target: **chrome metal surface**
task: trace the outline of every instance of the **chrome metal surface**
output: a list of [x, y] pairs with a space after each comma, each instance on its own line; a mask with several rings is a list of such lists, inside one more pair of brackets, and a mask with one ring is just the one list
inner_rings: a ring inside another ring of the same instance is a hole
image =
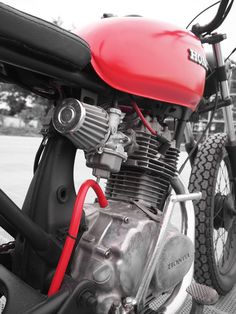
[[[231, 143], [235, 143], [236, 141], [236, 134], [234, 126], [233, 115], [233, 105], [229, 105], [231, 106], [224, 107], [223, 110], [224, 119], [225, 121], [226, 131], [228, 135], [229, 139]], [[213, 49], [216, 60], [217, 66], [221, 67], [225, 65], [224, 59], [222, 53], [221, 47], [221, 43], [217, 43], [213, 45]], [[220, 86], [222, 98], [224, 100], [226, 100], [230, 98], [229, 85], [228, 80], [226, 80], [220, 82]]]
[[[134, 298], [138, 290], [148, 263], [153, 253], [160, 230], [160, 224], [152, 220], [135, 205], [122, 202], [110, 201], [108, 208], [100, 210], [98, 204], [92, 205], [85, 205], [85, 211], [89, 227], [88, 231], [83, 236], [75, 252], [71, 266], [71, 276], [78, 281], [85, 279], [89, 279], [95, 281], [97, 285], [97, 296], [98, 304], [96, 314], [107, 314], [112, 305], [117, 302], [122, 300], [126, 297]], [[166, 238], [161, 237], [166, 249], [157, 256], [168, 266], [173, 262], [173, 255], [175, 260], [181, 260], [183, 255], [191, 250], [193, 253], [193, 245], [186, 247], [186, 237], [170, 224], [165, 226], [165, 234]], [[180, 282], [193, 262], [193, 255], [190, 260], [183, 261], [189, 268], [180, 271], [173, 267], [166, 282], [163, 280], [162, 285], [154, 284], [150, 287], [156, 294], [160, 294], [163, 289], [165, 291], [171, 289], [171, 283], [177, 278]], [[161, 275], [163, 268], [158, 267], [159, 260], [155, 259], [153, 267], [157, 280]], [[177, 250], [176, 245], [172, 245], [169, 239], [178, 239]], [[123, 307], [128, 309], [128, 305]], [[167, 252], [167, 255], [161, 256]]]
[[106, 111], [99, 107], [88, 105], [90, 104], [83, 103], [76, 99], [72, 98], [68, 98], [63, 100], [56, 108], [52, 119], [54, 127], [57, 131], [65, 136], [72, 141], [77, 148], [82, 149], [87, 152], [88, 151], [95, 150], [105, 142], [109, 135], [109, 117]]
[[73, 107], [71, 106], [65, 106], [63, 107], [62, 107], [58, 114], [58, 119], [61, 124], [66, 125], [68, 123], [72, 122], [72, 121], [75, 117], [76, 113]]
[[[182, 218], [186, 217], [185, 221], [186, 225], [186, 231], [185, 229], [186, 235], [192, 240], [193, 244], [195, 240], [195, 214], [193, 205], [192, 200], [197, 200], [201, 198], [201, 193], [192, 193], [192, 199], [191, 198], [191, 194], [189, 194], [188, 189], [184, 185], [179, 177], [178, 179], [179, 183], [179, 187], [183, 194], [187, 194], [188, 195], [185, 201], [179, 194], [175, 200], [174, 198], [174, 203], [181, 201]], [[191, 283], [193, 279], [193, 270], [194, 264], [192, 266], [180, 284], [165, 304], [165, 314], [172, 314], [177, 312], [183, 305], [187, 297], [186, 289]]]
[[86, 164], [88, 167], [93, 168], [93, 175], [99, 178], [109, 178], [111, 173], [115, 172], [115, 173], [119, 172], [122, 163], [127, 160], [128, 155], [126, 151], [126, 147], [135, 144], [135, 139], [132, 135], [127, 135], [120, 131], [118, 128], [123, 120], [125, 114], [120, 111], [122, 110], [115, 108], [111, 108], [108, 110], [109, 116], [109, 137], [105, 141], [101, 143], [96, 152], [88, 152], [85, 154], [86, 160]]
[[107, 183], [106, 190], [106, 195], [109, 199], [130, 201], [139, 200], [144, 202], [148, 207], [152, 206], [155, 208], [162, 209], [165, 200], [165, 196], [169, 187], [170, 181], [174, 176], [176, 172], [176, 166], [179, 154], [179, 151], [175, 148], [170, 147], [166, 152], [165, 156], [161, 155], [158, 151], [160, 144], [154, 135], [143, 132], [136, 131], [136, 139], [138, 147], [133, 154], [129, 156], [127, 161], [122, 166], [120, 172], [116, 174], [112, 174]]
[[194, 142], [194, 137], [192, 127], [190, 122], [187, 122], [186, 125], [184, 132], [185, 137], [186, 141], [186, 143], [190, 143], [193, 144]]
[[[189, 194], [187, 190], [184, 186], [179, 178], [176, 179], [179, 181], [179, 188], [185, 194], [178, 195], [174, 195], [170, 196], [165, 208], [163, 218], [162, 225], [158, 239], [152, 255], [149, 259], [147, 266], [138, 291], [136, 295], [136, 299], [138, 306], [140, 310], [144, 307], [148, 288], [154, 272], [156, 263], [160, 257], [161, 247], [163, 246], [163, 242], [166, 236], [167, 227], [170, 221], [173, 211], [175, 204], [181, 202], [182, 219], [185, 220], [183, 225], [185, 230], [183, 230], [190, 240], [194, 243], [194, 238], [195, 234], [194, 230], [195, 222], [194, 208], [193, 207], [192, 200], [199, 199], [201, 198], [201, 193], [195, 193]], [[193, 277], [193, 262], [191, 267], [187, 274], [182, 281], [174, 290], [172, 294], [168, 300], [163, 306], [163, 313], [170, 314], [176, 313], [183, 304], [187, 296], [186, 288], [190, 285]]]
[[[203, 313], [204, 314], [235, 314], [236, 312], [236, 285], [229, 294], [220, 297], [218, 302], [214, 305], [204, 306]], [[152, 298], [152, 299], [149, 306], [154, 312], [157, 311], [164, 302], [167, 296], [164, 296], [164, 295], [159, 298]], [[188, 296], [184, 304], [175, 314], [189, 314], [191, 310], [192, 302], [192, 300], [190, 296]], [[151, 314], [151, 311], [147, 312]]]
[[226, 131], [228, 135], [229, 139], [231, 143], [235, 143], [236, 141], [235, 129], [234, 125], [233, 116], [233, 105], [230, 105], [230, 106], [222, 108], [226, 129]]
[[91, 168], [93, 168], [93, 175], [99, 178], [109, 178], [111, 172], [119, 172], [122, 162], [126, 161], [127, 157], [126, 146], [132, 146], [135, 142], [133, 134], [127, 135], [119, 131], [118, 128], [122, 121], [125, 114], [122, 113], [120, 109], [114, 108], [110, 108], [107, 113], [103, 108], [83, 103], [76, 99], [72, 98], [68, 98], [63, 100], [55, 109], [52, 120], [54, 128], [60, 133], [68, 138], [79, 149], [84, 150], [86, 159], [86, 165]]
[[[98, 289], [98, 293], [97, 297], [98, 301], [97, 313], [102, 314], [108, 313], [111, 306], [115, 301], [120, 301], [127, 296], [133, 296], [134, 292], [137, 291], [147, 259], [153, 248], [153, 238], [159, 233], [159, 224], [151, 220], [143, 213], [137, 209], [135, 205], [119, 202], [110, 201], [109, 206], [105, 209], [100, 210], [99, 205], [85, 205], [85, 211], [89, 227], [89, 231], [85, 232], [75, 253], [71, 266], [71, 274], [73, 278], [79, 281], [86, 278], [96, 282]], [[104, 256], [106, 249], [110, 249], [110, 255], [108, 258]], [[124, 219], [128, 217], [128, 224]]]

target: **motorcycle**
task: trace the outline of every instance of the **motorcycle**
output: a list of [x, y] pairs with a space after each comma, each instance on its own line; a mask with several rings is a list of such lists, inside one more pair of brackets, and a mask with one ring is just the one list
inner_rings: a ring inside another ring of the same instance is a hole
[[[99, 22], [72, 34], [52, 24], [0, 3], [0, 47], [1, 81], [14, 83], [52, 101], [54, 105], [47, 114], [42, 129], [43, 139], [35, 158], [34, 174], [21, 211], [4, 192], [0, 189], [0, 224], [16, 241], [0, 246], [0, 293], [6, 297], [5, 313], [50, 313], [113, 314], [178, 313], [190, 293], [193, 299], [192, 313], [201, 313], [205, 304], [214, 304], [220, 295], [229, 292], [236, 281], [235, 212], [236, 140], [226, 66], [221, 50], [221, 43], [226, 37], [213, 31], [220, 26], [232, 7], [233, 0], [221, 0], [215, 19], [206, 25], [195, 24], [190, 32], [167, 23], [149, 20], [139, 16], [116, 17], [106, 13]], [[213, 112], [208, 127], [219, 107], [224, 111], [226, 133], [215, 134], [203, 140], [203, 135], [196, 143], [190, 122], [203, 112]], [[73, 168], [77, 148], [84, 151], [87, 167], [92, 168], [96, 180], [86, 180], [76, 194], [73, 179]], [[184, 134], [192, 168], [189, 189], [184, 184], [176, 167]], [[85, 204], [86, 193], [91, 187], [98, 197], [93, 204]], [[211, 44], [214, 53], [206, 55], [203, 44]], [[99, 185], [100, 179], [107, 179], [105, 194]], [[178, 223], [173, 223], [172, 215], [178, 213]], [[220, 254], [217, 247], [219, 238], [221, 243]]]

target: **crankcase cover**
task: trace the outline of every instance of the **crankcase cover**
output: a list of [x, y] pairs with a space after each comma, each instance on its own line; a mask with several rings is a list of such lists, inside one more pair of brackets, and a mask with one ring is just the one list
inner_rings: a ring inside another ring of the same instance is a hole
[[152, 252], [159, 230], [159, 224], [151, 220], [134, 205], [121, 202], [109, 201], [109, 206], [101, 210], [98, 205], [85, 205], [84, 209], [89, 226], [89, 230], [85, 232], [75, 252], [71, 266], [71, 276], [76, 280], [88, 279], [94, 281], [97, 286], [97, 298], [98, 302], [96, 314], [103, 314], [108, 312], [113, 302], [117, 300], [121, 300], [124, 296], [134, 296], [138, 289], [148, 258]]
[[156, 293], [165, 292], [169, 290], [178, 284], [188, 272], [194, 260], [194, 246], [191, 240], [186, 236], [180, 233], [174, 226], [170, 226], [167, 235], [165, 242], [161, 250], [160, 258], [156, 267], [155, 274], [153, 278], [152, 283], [154, 285], [153, 289]]

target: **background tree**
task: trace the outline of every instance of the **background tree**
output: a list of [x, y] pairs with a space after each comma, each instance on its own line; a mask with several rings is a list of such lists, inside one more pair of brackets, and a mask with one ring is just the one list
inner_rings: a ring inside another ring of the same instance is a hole
[[[51, 102], [44, 98], [32, 93], [28, 90], [26, 90], [16, 85], [7, 83], [0, 83], [0, 104], [5, 103], [9, 106], [9, 110], [4, 109], [0, 109], [0, 114], [4, 115], [8, 115], [12, 116], [19, 115], [26, 124], [32, 119], [36, 119], [40, 121], [45, 113], [46, 113]], [[60, 16], [52, 19], [52, 23], [60, 27], [64, 24]]]
[[[8, 111], [8, 115], [13, 116], [17, 115], [18, 114], [23, 110], [27, 109], [27, 106], [33, 107], [36, 106], [42, 106], [43, 108], [44, 113], [49, 105], [49, 101], [45, 98], [44, 98], [32, 93], [28, 90], [22, 88], [16, 85], [6, 83], [2, 83], [1, 85], [0, 83], [0, 102], [4, 102], [5, 103], [9, 106], [10, 110]], [[38, 111], [36, 110], [31, 111], [35, 113]], [[7, 110], [3, 109], [6, 114]]]
[[0, 83], [0, 101], [6, 103], [7, 103], [10, 109], [8, 113], [11, 117], [18, 113], [25, 108], [26, 104], [26, 97], [28, 96], [29, 92], [16, 85], [6, 83], [2, 83], [1, 85]]
[[24, 109], [19, 113], [19, 117], [23, 120], [26, 125], [28, 125], [31, 120], [37, 120], [38, 122], [42, 122], [42, 120], [45, 114], [45, 107], [42, 106], [37, 104], [32, 107], [29, 107]]

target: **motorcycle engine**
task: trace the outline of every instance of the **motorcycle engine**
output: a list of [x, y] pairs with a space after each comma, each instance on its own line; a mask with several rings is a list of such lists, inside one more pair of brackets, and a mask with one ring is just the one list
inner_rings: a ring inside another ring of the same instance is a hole
[[[79, 148], [84, 150], [88, 167], [92, 167], [94, 176], [108, 179], [105, 192], [109, 202], [109, 206], [102, 210], [97, 203], [85, 205], [85, 212], [88, 225], [88, 229], [83, 235], [74, 253], [70, 268], [71, 276], [78, 282], [84, 279], [92, 280], [96, 285], [97, 314], [107, 314], [115, 302], [119, 302], [126, 297], [135, 297], [142, 278], [146, 269], [148, 259], [152, 255], [161, 226], [162, 210], [170, 190], [171, 179], [176, 175], [176, 169], [179, 151], [174, 147], [167, 147], [164, 153], [160, 148], [162, 143], [144, 127], [136, 115], [132, 115], [127, 118], [118, 108], [111, 108], [108, 112], [101, 108], [85, 104], [75, 99], [65, 99], [55, 110], [53, 118], [53, 124], [56, 130], [68, 138]], [[193, 243], [179, 229], [170, 223], [168, 227], [167, 234], [150, 286], [150, 292], [156, 295], [169, 291], [181, 281], [192, 265], [194, 254]], [[161, 125], [154, 119], [149, 116], [149, 122], [158, 130], [158, 134], [170, 140], [171, 138], [169, 130]]]

